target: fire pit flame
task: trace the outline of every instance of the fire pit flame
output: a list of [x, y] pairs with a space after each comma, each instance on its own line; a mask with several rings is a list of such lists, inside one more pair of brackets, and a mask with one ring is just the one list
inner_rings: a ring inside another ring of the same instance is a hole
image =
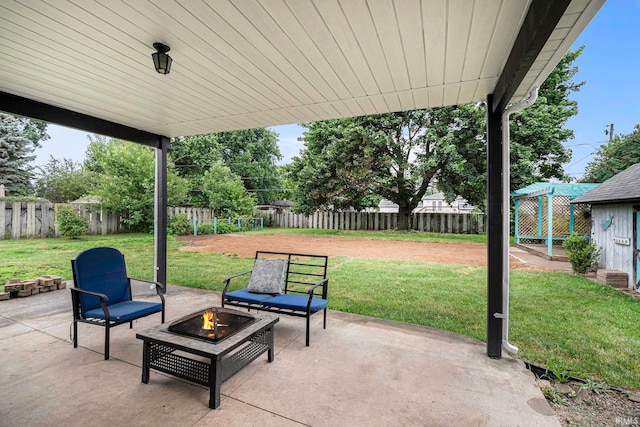
[[252, 323], [255, 319], [250, 313], [240, 313], [234, 310], [230, 310], [217, 307], [204, 310], [185, 317], [174, 322], [168, 327], [168, 331], [179, 334], [208, 340], [216, 342], [229, 336]]
[[217, 316], [214, 315], [214, 312], [210, 308], [202, 314], [203, 323], [202, 330], [215, 330], [219, 327], [227, 327], [229, 324], [221, 323]]

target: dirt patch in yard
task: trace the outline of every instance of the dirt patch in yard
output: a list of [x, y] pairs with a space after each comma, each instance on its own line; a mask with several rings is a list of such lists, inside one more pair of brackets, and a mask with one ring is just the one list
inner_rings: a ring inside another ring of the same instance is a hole
[[[179, 250], [202, 252], [214, 252], [235, 255], [242, 257], [253, 257], [258, 250], [318, 254], [333, 256], [342, 256], [354, 258], [397, 259], [474, 266], [487, 266], [487, 248], [484, 244], [462, 243], [440, 243], [337, 237], [279, 234], [256, 236], [237, 234], [219, 235], [187, 236], [178, 239], [186, 243]], [[537, 271], [553, 271], [547, 268], [525, 263], [510, 257], [510, 268], [515, 269]]]

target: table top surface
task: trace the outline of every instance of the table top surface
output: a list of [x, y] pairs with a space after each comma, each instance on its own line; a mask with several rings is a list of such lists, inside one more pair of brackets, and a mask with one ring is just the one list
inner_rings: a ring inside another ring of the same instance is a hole
[[[245, 342], [250, 340], [252, 336], [273, 327], [279, 320], [279, 318], [270, 314], [259, 312], [259, 314], [254, 314], [256, 321], [228, 337], [215, 343], [198, 338], [172, 333], [167, 330], [171, 322], [167, 322], [136, 334], [136, 338], [146, 341], [151, 341], [167, 345], [171, 347], [191, 353], [207, 357], [216, 356], [222, 356], [238, 347]], [[203, 311], [207, 309], [212, 307], [205, 307]]]

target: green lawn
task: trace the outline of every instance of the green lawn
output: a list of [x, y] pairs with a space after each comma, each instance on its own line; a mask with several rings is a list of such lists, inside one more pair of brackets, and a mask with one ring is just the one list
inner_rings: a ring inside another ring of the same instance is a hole
[[[638, 325], [640, 300], [573, 274], [520, 271], [511, 271], [511, 320], [510, 341], [520, 348], [519, 358], [573, 375], [633, 390], [640, 390], [640, 359], [636, 354], [640, 344], [640, 329]], [[329, 270], [331, 309], [424, 325], [459, 333], [484, 341], [486, 332], [486, 268], [438, 264], [414, 261], [353, 259], [344, 257], [331, 257]], [[12, 277], [27, 278], [56, 273], [66, 279], [71, 278], [70, 261], [83, 249], [102, 245], [116, 247], [125, 254], [130, 276], [152, 279], [153, 273], [153, 239], [151, 235], [134, 234], [130, 235], [92, 236], [77, 241], [62, 239], [0, 241], [0, 284]], [[253, 260], [219, 254], [186, 252], [179, 251], [180, 242], [170, 238], [168, 249], [168, 281], [173, 284], [217, 290], [222, 289], [222, 279], [228, 275], [250, 269]], [[430, 241], [464, 241], [482, 244], [485, 236], [433, 235], [422, 233], [369, 233], [316, 230], [271, 230], [262, 233], [282, 232], [321, 235]]]

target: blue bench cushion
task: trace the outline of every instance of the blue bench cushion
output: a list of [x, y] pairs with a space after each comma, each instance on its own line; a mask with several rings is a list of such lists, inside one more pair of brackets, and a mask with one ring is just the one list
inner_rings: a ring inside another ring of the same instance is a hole
[[226, 293], [225, 295], [225, 299], [235, 301], [239, 301], [254, 304], [260, 304], [266, 300], [272, 298], [274, 294], [269, 294], [257, 293], [249, 292], [247, 288], [242, 289]]
[[[162, 311], [162, 303], [155, 303], [139, 301], [126, 301], [107, 306], [111, 321], [126, 322], [151, 314]], [[85, 317], [103, 319], [105, 319], [104, 311], [100, 308], [89, 310], [84, 313]]]
[[[309, 298], [307, 296], [299, 295], [286, 294], [284, 295], [278, 295], [268, 299], [262, 304], [266, 306], [271, 306], [284, 309], [288, 309], [300, 311], [306, 311]], [[325, 309], [327, 306], [327, 300], [319, 298], [313, 298], [310, 309], [312, 313]]]

